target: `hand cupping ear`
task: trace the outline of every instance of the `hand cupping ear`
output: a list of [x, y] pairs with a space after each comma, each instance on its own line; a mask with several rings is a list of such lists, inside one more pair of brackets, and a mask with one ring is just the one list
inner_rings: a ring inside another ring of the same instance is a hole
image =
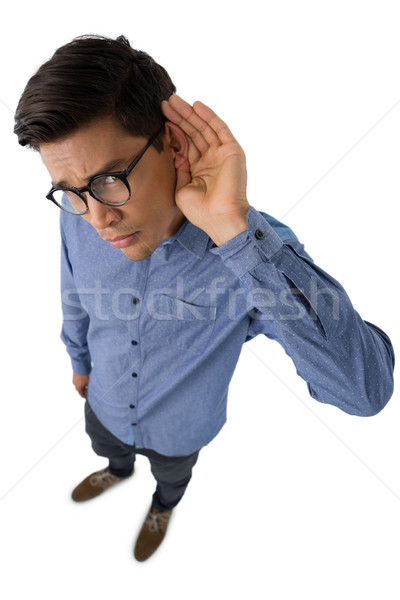
[[247, 177], [244, 152], [226, 124], [207, 106], [198, 100], [192, 106], [175, 94], [161, 104], [162, 111], [170, 123], [178, 127], [186, 134], [188, 142], [187, 152], [177, 154], [174, 164], [177, 172], [176, 203], [189, 220], [208, 234], [218, 246], [222, 244], [246, 229], [246, 213], [250, 207], [246, 194]]

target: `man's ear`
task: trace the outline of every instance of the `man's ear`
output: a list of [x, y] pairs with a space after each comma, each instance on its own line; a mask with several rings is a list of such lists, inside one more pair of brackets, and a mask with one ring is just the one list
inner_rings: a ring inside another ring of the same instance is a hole
[[186, 135], [184, 131], [177, 125], [169, 121], [165, 122], [165, 145], [171, 149], [174, 160], [175, 167], [179, 167], [181, 163], [187, 159], [189, 150], [189, 143]]

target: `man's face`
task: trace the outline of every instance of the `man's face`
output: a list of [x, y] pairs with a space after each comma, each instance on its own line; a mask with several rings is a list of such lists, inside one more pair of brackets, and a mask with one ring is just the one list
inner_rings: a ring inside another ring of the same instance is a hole
[[[83, 218], [94, 227], [100, 236], [109, 242], [114, 240], [114, 246], [120, 248], [129, 259], [137, 261], [143, 260], [153, 253], [163, 238], [173, 235], [185, 219], [174, 201], [176, 178], [174, 160], [176, 143], [170, 143], [171, 136], [169, 130], [164, 139], [164, 150], [160, 153], [152, 146], [147, 150], [128, 178], [131, 189], [131, 197], [125, 205], [118, 207], [105, 206], [86, 193], [89, 210], [84, 216], [69, 215], [71, 219]], [[127, 132], [110, 116], [95, 121], [58, 141], [39, 146], [42, 159], [50, 174], [54, 185], [62, 187], [72, 186], [77, 188], [86, 185], [91, 176], [104, 172], [124, 170], [146, 145], [148, 139], [134, 136]], [[104, 169], [112, 162], [112, 169]]]

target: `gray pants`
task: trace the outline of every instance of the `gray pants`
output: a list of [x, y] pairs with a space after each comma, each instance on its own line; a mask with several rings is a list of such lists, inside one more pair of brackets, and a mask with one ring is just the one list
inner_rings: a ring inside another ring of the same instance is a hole
[[97, 455], [109, 458], [109, 468], [111, 473], [120, 477], [129, 476], [132, 471], [137, 454], [146, 455], [150, 461], [151, 471], [157, 482], [156, 490], [153, 496], [152, 505], [161, 510], [170, 510], [178, 504], [184, 494], [192, 475], [192, 469], [198, 460], [199, 451], [188, 456], [178, 457], [170, 457], [159, 454], [157, 452], [125, 444], [117, 438], [103, 426], [94, 413], [86, 399], [85, 408], [85, 429], [91, 440], [93, 450]]

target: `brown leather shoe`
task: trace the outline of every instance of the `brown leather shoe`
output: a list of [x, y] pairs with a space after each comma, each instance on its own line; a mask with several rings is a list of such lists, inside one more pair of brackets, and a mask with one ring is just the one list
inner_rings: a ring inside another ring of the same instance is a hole
[[[128, 478], [126, 477], [118, 477], [110, 473], [108, 467], [93, 473], [84, 479], [72, 492], [72, 499], [77, 502], [85, 501], [93, 498], [99, 495], [104, 491], [115, 484]], [[130, 477], [134, 472], [134, 467], [132, 472], [128, 477]]]
[[139, 561], [144, 561], [150, 557], [159, 546], [163, 540], [165, 536], [172, 510], [162, 511], [154, 507], [151, 507], [137, 539], [134, 551], [135, 558]]

